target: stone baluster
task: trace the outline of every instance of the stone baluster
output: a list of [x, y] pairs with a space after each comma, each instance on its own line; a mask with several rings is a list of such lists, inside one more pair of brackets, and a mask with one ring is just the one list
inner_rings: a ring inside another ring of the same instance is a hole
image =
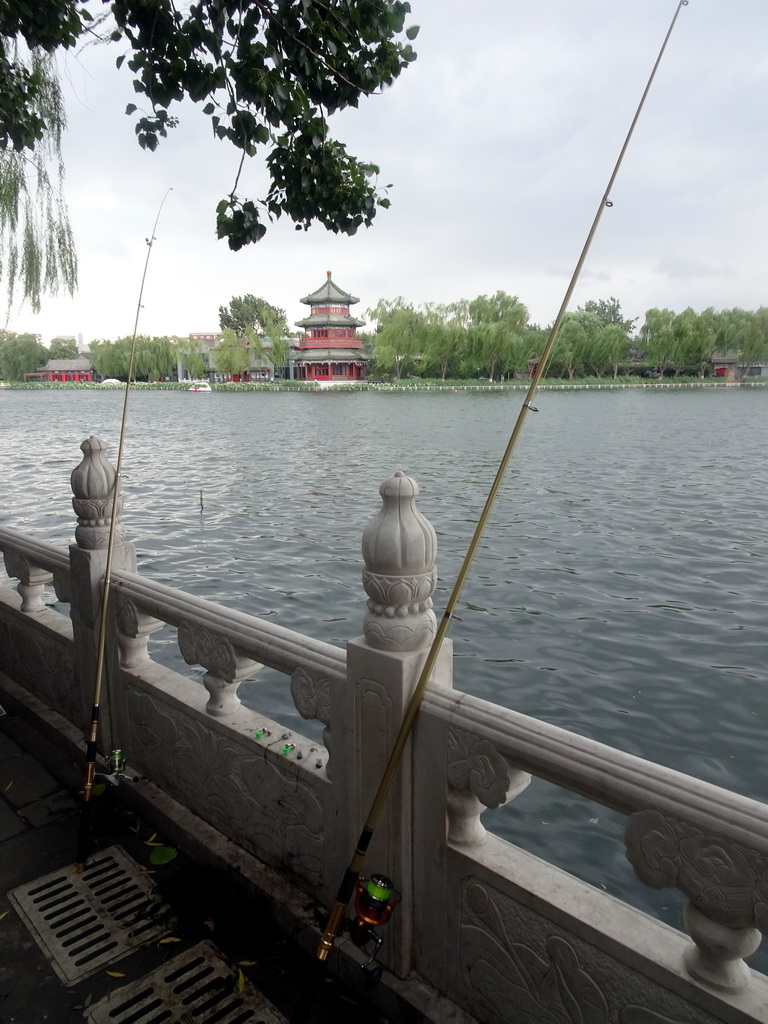
[[210, 696], [206, 706], [206, 712], [213, 717], [223, 717], [236, 711], [242, 703], [236, 693], [240, 683], [258, 673], [264, 667], [260, 663], [238, 655], [233, 646], [227, 638], [214, 633], [205, 627], [182, 621], [178, 631], [178, 645], [187, 664], [198, 664], [207, 669], [203, 682]]
[[117, 639], [121, 667], [127, 671], [132, 671], [149, 661], [148, 644], [149, 636], [164, 627], [165, 623], [141, 611], [133, 602], [122, 595], [118, 588], [113, 597], [117, 626]]
[[487, 809], [499, 807], [518, 795], [530, 784], [531, 777], [528, 773], [511, 767], [505, 758], [498, 753], [491, 742], [473, 735], [465, 730], [450, 728], [448, 734], [448, 838], [451, 842], [468, 846], [479, 846], [485, 842], [487, 833], [480, 820], [481, 813]]
[[19, 580], [17, 589], [22, 601], [21, 611], [28, 614], [33, 614], [44, 610], [45, 606], [43, 595], [45, 585], [51, 583], [53, 579], [52, 573], [33, 565], [20, 553], [8, 550], [4, 554], [4, 565], [8, 576]]
[[[125, 532], [119, 513], [122, 500], [115, 469], [106, 458], [106, 443], [93, 435], [79, 445], [84, 457], [71, 474], [72, 504], [78, 518], [75, 533], [76, 544], [70, 546], [70, 604], [74, 638], [74, 669], [84, 723], [89, 720], [95, 682], [101, 606], [113, 503], [117, 491], [118, 509], [112, 559], [113, 568], [136, 571], [135, 546], [125, 541]], [[117, 642], [114, 627], [110, 624], [107, 636], [106, 683], [110, 675], [110, 666], [116, 663]], [[111, 749], [110, 715], [101, 713], [100, 749]], [[110, 702], [109, 685], [102, 690], [101, 707]]]
[[755, 952], [761, 942], [761, 931], [768, 929], [766, 882], [768, 878], [768, 857], [737, 842], [706, 834], [700, 829], [654, 810], [647, 810], [630, 815], [625, 834], [626, 855], [640, 880], [654, 888], [675, 887], [685, 895], [684, 922], [694, 943], [684, 951], [684, 964], [691, 976], [721, 990], [738, 993], [750, 984], [750, 971], [743, 959]]
[[693, 977], [717, 988], [733, 992], [745, 989], [750, 983], [750, 971], [744, 960], [758, 949], [762, 937], [760, 931], [754, 927], [733, 928], [715, 921], [700, 910], [691, 900], [687, 900], [684, 909], [684, 924], [693, 941], [693, 945], [687, 947], [684, 953], [684, 961], [687, 969]]
[[[316, 720], [323, 724], [323, 744], [330, 749], [330, 686], [328, 676], [321, 671], [309, 671], [301, 666], [292, 673], [290, 690], [294, 705], [304, 719]], [[326, 771], [330, 779], [332, 772], [330, 756], [326, 764]]]
[[[364, 636], [350, 641], [347, 646], [347, 679], [345, 688], [330, 682], [330, 745], [333, 768], [334, 832], [334, 862], [328, 869], [335, 876], [346, 866], [369, 810], [436, 629], [431, 597], [436, 583], [436, 539], [434, 529], [416, 507], [417, 483], [400, 471], [381, 485], [382, 508], [364, 530], [362, 548], [364, 560], [363, 585], [369, 600], [363, 622]], [[391, 788], [366, 859], [365, 873], [382, 872], [390, 876], [404, 899], [387, 927], [387, 938], [382, 955], [389, 967], [402, 977], [410, 968], [413, 915], [412, 885], [413, 863], [413, 748], [409, 742]], [[449, 647], [435, 667], [435, 676], [450, 677]]]

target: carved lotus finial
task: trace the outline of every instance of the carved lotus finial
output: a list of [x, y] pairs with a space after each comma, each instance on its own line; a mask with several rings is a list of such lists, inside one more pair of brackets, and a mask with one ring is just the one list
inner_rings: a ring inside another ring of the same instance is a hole
[[416, 480], [399, 471], [382, 483], [378, 490], [383, 500], [383, 507], [366, 528], [363, 534], [362, 550], [366, 566], [371, 572], [409, 574], [427, 572], [434, 565], [436, 553], [436, 534], [431, 524], [416, 507], [416, 496], [420, 493]]
[[[71, 474], [71, 485], [73, 493], [73, 507], [78, 517], [78, 525], [75, 532], [76, 541], [80, 547], [88, 549], [105, 548], [108, 543], [109, 525], [111, 518], [116, 479], [116, 470], [106, 458], [106, 443], [92, 435], [79, 445], [84, 457]], [[124, 539], [124, 531], [119, 516], [122, 500], [118, 497], [115, 539], [119, 545]]]
[[416, 507], [416, 497], [420, 491], [416, 481], [399, 470], [379, 487], [384, 506], [363, 532], [362, 548], [365, 565], [362, 582], [369, 597], [367, 614], [364, 619], [365, 637], [372, 646], [392, 650], [414, 650], [429, 645], [436, 629], [431, 597], [436, 581], [436, 535], [432, 526]]
[[71, 485], [74, 496], [79, 499], [102, 500], [111, 497], [116, 473], [114, 468], [106, 458], [106, 443], [93, 435], [81, 442], [80, 449], [84, 452], [82, 461], [71, 473]]

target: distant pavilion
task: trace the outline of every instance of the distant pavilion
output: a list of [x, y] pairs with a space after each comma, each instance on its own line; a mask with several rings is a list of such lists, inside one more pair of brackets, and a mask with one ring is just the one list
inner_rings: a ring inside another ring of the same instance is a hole
[[362, 350], [362, 341], [357, 335], [357, 328], [365, 325], [350, 315], [349, 307], [360, 300], [340, 288], [332, 281], [332, 272], [327, 270], [327, 279], [317, 291], [301, 299], [302, 303], [310, 306], [310, 315], [302, 321], [296, 322], [296, 326], [303, 328], [305, 332], [294, 352], [295, 379], [339, 382], [365, 380], [367, 359]]
[[69, 382], [85, 382], [93, 380], [94, 374], [89, 353], [81, 353], [74, 359], [49, 359], [44, 366], [39, 368], [34, 372], [24, 374], [24, 382], [48, 382], [52, 381]]

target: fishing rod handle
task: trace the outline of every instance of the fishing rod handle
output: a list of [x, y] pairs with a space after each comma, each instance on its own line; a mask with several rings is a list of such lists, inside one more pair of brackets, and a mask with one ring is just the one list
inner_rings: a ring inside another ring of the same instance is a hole
[[318, 961], [325, 961], [329, 956], [336, 938], [340, 930], [347, 910], [348, 902], [342, 902], [338, 899], [335, 903], [324, 932], [319, 941], [315, 956]]

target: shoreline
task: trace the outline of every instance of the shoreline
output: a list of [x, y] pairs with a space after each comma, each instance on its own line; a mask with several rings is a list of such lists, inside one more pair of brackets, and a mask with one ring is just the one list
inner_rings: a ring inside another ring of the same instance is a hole
[[[367, 391], [384, 392], [415, 392], [419, 393], [473, 391], [528, 391], [529, 383], [515, 381], [510, 383], [457, 383], [357, 382], [353, 384], [316, 382], [266, 383], [211, 383], [211, 392], [252, 392], [330, 393]], [[556, 381], [539, 384], [537, 391], [558, 390], [619, 390], [715, 388], [768, 388], [768, 377], [764, 380], [733, 381], [709, 380], [677, 382], [673, 380], [639, 380], [631, 383], [611, 380], [604, 383]], [[124, 390], [124, 384], [106, 386], [92, 382], [36, 382], [32, 383], [0, 381], [0, 390]], [[189, 392], [189, 382], [133, 382], [132, 387], [141, 390]]]

